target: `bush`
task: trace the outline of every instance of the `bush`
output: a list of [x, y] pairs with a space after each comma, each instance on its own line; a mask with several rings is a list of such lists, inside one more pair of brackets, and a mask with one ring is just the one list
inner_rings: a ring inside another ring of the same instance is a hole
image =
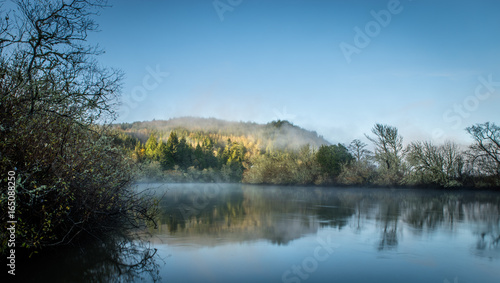
[[[113, 118], [112, 103], [119, 89], [119, 73], [100, 68], [91, 56], [99, 53], [94, 48], [83, 45], [88, 31], [95, 30], [96, 26], [90, 18], [97, 8], [102, 7], [102, 2], [78, 1], [66, 2], [45, 0], [41, 1], [17, 1], [18, 8], [10, 18], [19, 21], [12, 23], [2, 17], [0, 21], [0, 129], [0, 173], [16, 170], [16, 244], [24, 247], [38, 249], [44, 247], [63, 245], [88, 238], [101, 239], [138, 227], [148, 220], [153, 220], [152, 199], [140, 196], [130, 185], [132, 179], [130, 162], [114, 144], [115, 139], [104, 121]], [[0, 220], [6, 225], [6, 206], [2, 205]], [[7, 248], [5, 234], [1, 233], [2, 253]], [[1, 176], [0, 186], [7, 187], [6, 176]], [[0, 199], [3, 205], [7, 198], [6, 192], [2, 191]]]

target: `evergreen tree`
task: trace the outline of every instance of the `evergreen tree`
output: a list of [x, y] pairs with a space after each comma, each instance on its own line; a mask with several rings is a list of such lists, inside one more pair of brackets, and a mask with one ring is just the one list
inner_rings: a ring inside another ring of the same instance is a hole
[[176, 133], [172, 131], [166, 143], [161, 143], [158, 151], [159, 151], [160, 158], [159, 159], [161, 166], [163, 170], [173, 170], [176, 164], [176, 158], [178, 143], [179, 143], [178, 138]]
[[205, 154], [202, 148], [198, 143], [194, 151], [194, 157], [193, 164], [196, 168], [200, 169], [204, 169], [208, 167], [207, 166], [205, 158]]
[[140, 141], [137, 141], [136, 145], [135, 146], [133, 155], [135, 160], [138, 162], [143, 162], [145, 157], [145, 149], [143, 145]]
[[145, 156], [151, 161], [159, 161], [158, 146], [157, 138], [155, 134], [151, 134], [145, 145]]
[[187, 144], [186, 140], [183, 136], [180, 140], [178, 145], [177, 146], [177, 150], [175, 155], [174, 153], [174, 159], [177, 165], [179, 165], [182, 169], [186, 169], [192, 165], [191, 155], [192, 153], [191, 147]]

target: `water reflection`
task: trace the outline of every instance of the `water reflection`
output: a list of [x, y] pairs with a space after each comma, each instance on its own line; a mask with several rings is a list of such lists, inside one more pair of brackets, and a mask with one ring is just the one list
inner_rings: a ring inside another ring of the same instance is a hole
[[[307, 282], [332, 282], [333, 277], [339, 282], [372, 282], [445, 282], [446, 278], [459, 278], [459, 282], [498, 282], [498, 261], [500, 257], [500, 194], [484, 192], [451, 192], [427, 190], [332, 188], [263, 186], [235, 184], [151, 184], [143, 186], [156, 187], [159, 195], [164, 195], [160, 203], [161, 212], [158, 229], [149, 231], [154, 237], [143, 237], [144, 241], [137, 241], [124, 237], [86, 247], [74, 247], [52, 254], [45, 252], [43, 258], [19, 263], [19, 276], [30, 276], [31, 282], [136, 282], [140, 281], [189, 282], [279, 282], [283, 274], [298, 265], [313, 269], [319, 239], [330, 239], [334, 251], [323, 261], [317, 260], [318, 267], [306, 275], [310, 276]], [[300, 276], [290, 273], [286, 282], [297, 282]]]
[[[174, 188], [169, 191], [161, 204], [163, 208], [158, 231], [150, 231], [160, 235], [167, 233], [176, 236], [170, 240], [184, 242], [194, 242], [204, 245], [215, 245], [222, 240], [239, 242], [266, 239], [279, 245], [285, 245], [291, 241], [304, 235], [316, 233], [320, 225], [320, 217], [311, 211], [310, 203], [301, 201], [306, 195], [300, 196], [300, 191], [275, 189], [271, 188], [264, 194], [257, 188], [226, 185], [207, 185], [204, 190], [193, 189], [185, 186], [181, 189], [176, 189], [177, 185], [169, 185]], [[295, 199], [299, 201], [289, 201]]]
[[383, 190], [355, 189], [351, 188], [339, 189], [300, 187], [257, 186], [236, 184], [232, 185], [225, 184], [189, 185], [166, 185], [167, 193], [161, 204], [162, 210], [159, 229], [152, 232], [161, 240], [173, 245], [186, 245], [213, 246], [228, 243], [264, 240], [277, 245], [285, 245], [304, 236], [316, 234], [321, 228], [349, 229], [358, 234], [368, 229], [376, 229], [378, 237], [375, 249], [379, 251], [388, 251], [397, 249], [401, 238], [406, 232], [418, 238], [439, 233], [452, 234], [460, 227], [469, 231], [476, 239], [473, 254], [480, 257], [499, 258], [500, 224], [500, 196], [494, 193], [399, 190], [389, 189]]
[[472, 250], [475, 255], [491, 259], [496, 259], [500, 258], [500, 249], [499, 244], [500, 240], [499, 215], [499, 207], [491, 203], [471, 203], [464, 206], [465, 215], [466, 219], [474, 224], [473, 234], [475, 235], [477, 240], [475, 245]]
[[48, 251], [44, 251], [43, 257], [38, 258], [35, 254], [29, 261], [26, 255], [22, 257], [24, 260], [20, 262], [16, 277], [21, 282], [135, 282], [145, 280], [152, 282], [160, 282], [161, 278], [159, 274], [161, 259], [156, 255], [157, 250], [153, 248], [146, 242], [137, 240], [133, 241], [128, 237], [118, 237], [120, 238], [110, 239], [104, 242], [101, 241], [83, 246], [76, 247], [72, 246], [65, 249], [59, 249], [53, 252]]

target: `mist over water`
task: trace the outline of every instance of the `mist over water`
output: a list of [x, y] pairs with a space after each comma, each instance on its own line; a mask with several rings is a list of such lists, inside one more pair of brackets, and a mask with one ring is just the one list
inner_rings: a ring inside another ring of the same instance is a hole
[[461, 282], [498, 282], [500, 275], [497, 270], [500, 258], [500, 196], [487, 192], [452, 192], [428, 190], [392, 189], [359, 189], [264, 186], [233, 184], [164, 184], [158, 186], [158, 192], [167, 192], [161, 204], [161, 217], [159, 229], [151, 231], [153, 235], [151, 239], [161, 255], [168, 257], [160, 273], [163, 279], [172, 282], [333, 282], [411, 282], [452, 282], [456, 278]]
[[[94, 245], [73, 247], [25, 265], [21, 268], [32, 270], [31, 278], [44, 282], [54, 279], [54, 273], [63, 282], [302, 282], [473, 282], [492, 283], [500, 280], [500, 196], [494, 192], [482, 191], [454, 191], [432, 190], [313, 187], [262, 186], [239, 184], [193, 184], [143, 183], [138, 185], [138, 191], [150, 187], [159, 196], [163, 196], [159, 204], [160, 216], [157, 229], [151, 228], [142, 237], [142, 241], [119, 239]], [[139, 261], [146, 254], [145, 260]]]

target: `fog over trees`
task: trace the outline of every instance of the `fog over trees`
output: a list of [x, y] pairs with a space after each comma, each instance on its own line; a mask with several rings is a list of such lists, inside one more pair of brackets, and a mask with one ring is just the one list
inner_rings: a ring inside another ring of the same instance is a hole
[[[123, 144], [127, 140], [129, 154], [141, 165], [142, 170], [139, 174], [142, 180], [154, 179], [181, 182], [241, 182], [261, 184], [289, 184], [398, 186], [481, 187], [499, 187], [499, 152], [498, 145], [500, 130], [494, 123], [477, 124], [466, 129], [476, 142], [467, 148], [462, 148], [450, 140], [438, 146], [429, 141], [414, 141], [405, 146], [397, 128], [392, 126], [377, 123], [366, 136], [372, 145], [365, 144], [358, 139], [353, 140], [349, 145], [338, 144], [332, 145], [315, 133], [304, 130], [286, 121], [274, 121], [264, 125], [254, 123], [230, 122], [214, 119], [192, 118], [181, 118], [165, 121], [157, 121], [115, 125]], [[194, 125], [209, 125], [206, 129]], [[369, 145], [374, 148], [374, 152], [368, 150]], [[171, 160], [166, 163], [160, 160]]]

